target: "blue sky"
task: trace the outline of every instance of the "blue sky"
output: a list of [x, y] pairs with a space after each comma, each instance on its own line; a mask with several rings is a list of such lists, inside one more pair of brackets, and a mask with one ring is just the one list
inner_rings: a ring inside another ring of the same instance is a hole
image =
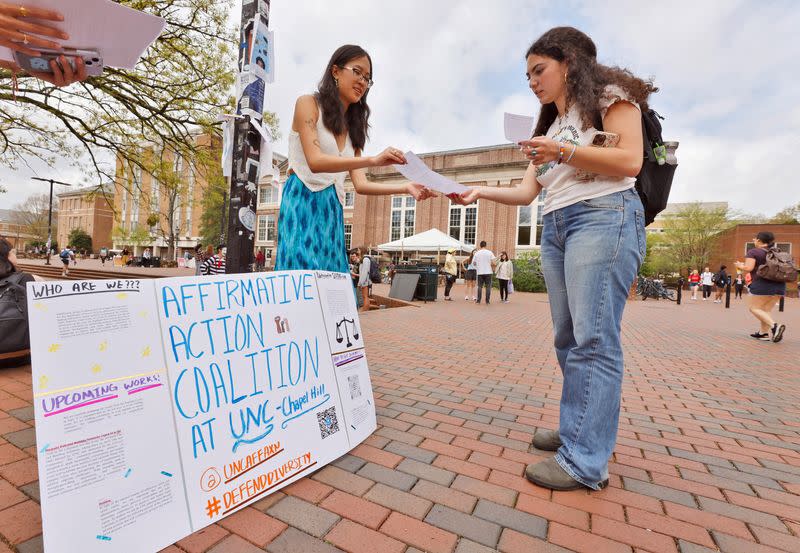
[[[536, 115], [539, 106], [524, 80], [524, 53], [533, 40], [554, 25], [575, 25], [595, 39], [600, 62], [625, 66], [641, 77], [653, 76], [662, 90], [651, 98], [651, 105], [664, 116], [664, 138], [680, 141], [672, 201], [727, 201], [737, 210], [770, 214], [800, 200], [794, 158], [800, 150], [800, 111], [796, 70], [800, 53], [796, 33], [800, 26], [800, 3], [791, 1], [748, 2], [741, 0], [654, 2], [613, 1], [599, 2], [533, 2], [529, 0], [368, 2], [353, 0], [306, 0], [299, 2], [272, 0], [270, 24], [276, 35], [276, 81], [266, 90], [266, 107], [280, 115], [282, 136], [274, 150], [285, 153], [295, 97], [313, 91], [332, 51], [343, 43], [359, 43], [373, 55], [375, 85], [370, 94], [373, 127], [366, 154], [376, 153], [390, 145], [420, 153], [503, 143], [502, 112], [507, 111]], [[19, 201], [32, 191], [24, 174], [19, 174], [13, 193], [0, 198], [3, 208]], [[66, 179], [81, 177], [60, 163], [58, 174]], [[8, 184], [8, 172], [0, 169], [0, 181]], [[233, 8], [231, 21], [238, 24], [238, 8]]]

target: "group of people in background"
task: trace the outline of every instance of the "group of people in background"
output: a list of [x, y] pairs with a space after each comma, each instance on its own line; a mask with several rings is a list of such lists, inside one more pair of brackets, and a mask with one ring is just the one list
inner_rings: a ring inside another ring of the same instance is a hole
[[[509, 292], [513, 292], [513, 264], [506, 251], [502, 251], [499, 257], [489, 250], [485, 241], [481, 241], [478, 248], [472, 251], [468, 257], [461, 261], [461, 267], [463, 271], [466, 288], [464, 301], [473, 301], [480, 304], [483, 297], [483, 292], [485, 288], [485, 303], [489, 305], [493, 286], [493, 276], [497, 277], [499, 286], [501, 303], [508, 303]], [[445, 300], [451, 301], [450, 293], [457, 276], [456, 261], [453, 254], [456, 250], [449, 250], [445, 263], [444, 272], [446, 276]]]

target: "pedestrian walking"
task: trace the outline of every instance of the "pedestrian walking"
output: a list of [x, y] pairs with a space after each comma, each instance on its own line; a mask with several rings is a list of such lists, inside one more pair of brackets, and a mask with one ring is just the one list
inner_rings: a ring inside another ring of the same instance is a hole
[[715, 295], [714, 303], [721, 303], [722, 299], [725, 289], [728, 284], [729, 276], [726, 270], [726, 265], [721, 265], [719, 271], [714, 275]]
[[263, 271], [265, 267], [265, 263], [266, 259], [264, 252], [264, 250], [260, 248], [257, 252], [255, 262], [256, 260], [256, 271]]
[[737, 262], [737, 267], [750, 273], [751, 277], [749, 304], [749, 310], [760, 323], [760, 328], [750, 336], [758, 340], [764, 341], [781, 342], [786, 328], [784, 324], [777, 323], [771, 316], [771, 311], [782, 296], [786, 295], [786, 283], [766, 279], [758, 274], [758, 268], [767, 262], [767, 251], [774, 246], [774, 233], [767, 231], [760, 231], [753, 240], [755, 247], [747, 251], [744, 263]]
[[486, 292], [485, 301], [488, 306], [490, 299], [493, 282], [493, 277], [496, 260], [494, 253], [486, 248], [487, 244], [486, 241], [480, 241], [479, 248], [475, 253], [473, 260], [475, 266], [477, 277], [477, 296], [475, 302], [480, 304], [482, 297], [482, 291], [485, 286]]
[[465, 276], [465, 282], [466, 290], [465, 301], [469, 301], [471, 298], [474, 302], [477, 299], [475, 295], [475, 288], [477, 276], [477, 273], [474, 261], [475, 250], [473, 250], [468, 257], [461, 263]]
[[734, 282], [735, 294], [735, 298], [741, 299], [744, 286], [744, 277], [742, 273], [741, 269], [737, 269], [737, 273]]
[[103, 265], [103, 267], [108, 256], [108, 248], [106, 247], [101, 247], [99, 251], [99, 257], [101, 261], [101, 265]]
[[451, 247], [447, 252], [443, 269], [445, 276], [445, 286], [444, 297], [445, 301], [452, 301], [450, 294], [457, 277], [457, 263], [454, 255], [456, 250]]
[[[620, 335], [621, 320], [631, 286], [643, 261], [646, 241], [642, 203], [634, 187], [643, 162], [642, 111], [654, 86], [623, 69], [599, 64], [595, 44], [587, 35], [571, 27], [557, 27], [546, 32], [526, 51], [528, 85], [542, 104], [532, 139], [520, 142], [523, 154], [531, 161], [520, 184], [509, 187], [476, 186], [456, 197], [468, 205], [480, 199], [515, 205], [529, 205], [544, 187], [547, 191], [543, 207], [543, 229], [541, 237], [541, 257], [553, 323], [556, 355], [563, 375], [558, 431], [536, 431], [533, 446], [557, 452], [555, 456], [526, 467], [525, 478], [541, 486], [555, 490], [600, 489], [608, 485], [608, 461], [616, 445], [623, 373], [623, 353]], [[591, 147], [599, 127], [619, 139], [613, 147]], [[591, 174], [591, 179], [582, 179], [577, 170]]]
[[501, 303], [508, 303], [509, 285], [513, 278], [513, 263], [509, 259], [506, 251], [502, 251], [498, 263], [497, 262], [496, 274], [499, 284]]
[[700, 286], [701, 278], [698, 270], [694, 268], [689, 276], [689, 285], [691, 292], [691, 299], [696, 301], [697, 297], [697, 291]]
[[701, 281], [703, 296], [702, 298], [704, 302], [711, 297], [714, 280], [714, 273], [710, 272], [709, 267], [705, 267], [704, 271], [701, 275]]
[[70, 262], [74, 257], [74, 253], [69, 245], [62, 249], [59, 255], [63, 265], [62, 270], [62, 277], [69, 276], [69, 268]]

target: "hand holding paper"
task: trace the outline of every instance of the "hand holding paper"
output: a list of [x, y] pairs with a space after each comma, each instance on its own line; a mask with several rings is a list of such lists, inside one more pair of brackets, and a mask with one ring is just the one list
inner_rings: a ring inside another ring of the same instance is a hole
[[456, 193], [459, 194], [467, 190], [468, 188], [431, 170], [427, 166], [417, 155], [410, 151], [405, 154], [406, 165], [393, 165], [401, 174], [414, 183], [419, 183], [430, 189], [446, 194]]
[[513, 143], [518, 143], [525, 140], [529, 140], [532, 136], [534, 127], [534, 118], [528, 116], [513, 114], [506, 112], [504, 115], [504, 124], [505, 138]]

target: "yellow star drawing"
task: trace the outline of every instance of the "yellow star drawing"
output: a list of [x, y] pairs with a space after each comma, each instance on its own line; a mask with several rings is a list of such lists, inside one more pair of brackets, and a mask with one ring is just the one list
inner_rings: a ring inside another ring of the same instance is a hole
[[47, 376], [42, 375], [39, 379], [39, 388], [41, 389], [45, 389], [49, 380]]
[[149, 357], [151, 353], [151, 348], [148, 346], [142, 350], [142, 357]]
[[99, 351], [104, 352], [102, 351], [106, 351], [108, 346], [108, 342], [107, 341], [103, 341], [99, 346]]
[[128, 295], [127, 293], [121, 292], [115, 295], [119, 299], [126, 299]]
[[96, 364], [91, 367], [91, 372], [95, 374], [99, 373], [102, 370], [100, 365], [98, 364]]
[[148, 312], [146, 311], [142, 311], [138, 313], [141, 318], [146, 318], [148, 316]]
[[48, 351], [49, 352], [53, 353], [58, 351], [61, 347], [61, 344], [55, 343], [54, 343], [49, 346]]
[[41, 302], [35, 302], [34, 304], [34, 308], [38, 310], [45, 311], [47, 311], [47, 307]]

